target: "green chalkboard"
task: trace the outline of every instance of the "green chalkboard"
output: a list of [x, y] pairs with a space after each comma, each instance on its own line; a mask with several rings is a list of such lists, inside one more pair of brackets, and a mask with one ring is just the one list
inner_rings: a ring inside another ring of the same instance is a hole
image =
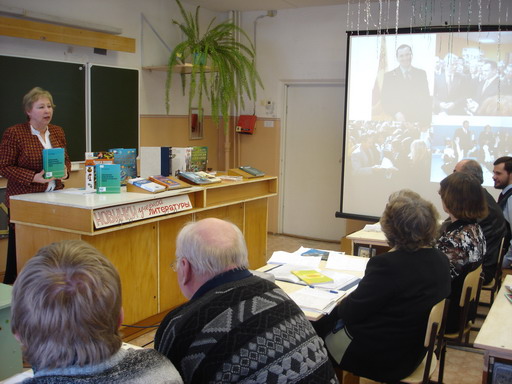
[[103, 151], [113, 148], [138, 148], [139, 126], [139, 71], [135, 69], [130, 69], [104, 66], [92, 65], [90, 69], [90, 77], [91, 89], [90, 93], [91, 103], [91, 145], [92, 151]]
[[53, 124], [61, 126], [65, 132], [68, 145], [68, 152], [72, 161], [84, 160], [84, 153], [86, 149], [86, 69], [84, 64], [51, 61], [7, 56], [0, 56], [0, 102], [2, 106], [0, 116], [0, 134], [3, 134], [4, 130], [12, 125], [25, 122], [26, 118], [22, 105], [22, 98], [29, 90], [36, 86], [44, 88], [52, 94], [56, 107], [52, 121]]

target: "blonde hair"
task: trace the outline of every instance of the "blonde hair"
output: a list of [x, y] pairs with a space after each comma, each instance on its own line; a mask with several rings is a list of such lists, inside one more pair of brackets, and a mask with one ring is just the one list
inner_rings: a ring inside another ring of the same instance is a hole
[[44, 97], [48, 98], [54, 110], [56, 106], [53, 101], [53, 98], [49, 91], [43, 89], [39, 87], [33, 87], [28, 93], [24, 95], [22, 104], [24, 109], [25, 114], [32, 109], [34, 103], [41, 98]]
[[118, 273], [112, 264], [96, 249], [83, 241], [75, 240], [66, 240], [41, 248], [34, 257], [29, 260], [19, 275], [13, 287], [12, 302], [12, 330], [19, 338], [27, 361], [38, 369], [64, 368], [73, 365], [81, 366], [99, 363], [106, 360], [119, 350], [122, 341], [118, 331], [121, 306], [121, 285]]

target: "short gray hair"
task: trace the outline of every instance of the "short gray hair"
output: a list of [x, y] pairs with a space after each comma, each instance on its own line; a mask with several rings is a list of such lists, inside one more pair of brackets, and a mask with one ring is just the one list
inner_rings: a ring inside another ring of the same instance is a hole
[[467, 173], [473, 176], [482, 184], [484, 180], [483, 177], [483, 172], [481, 166], [476, 160], [470, 159], [464, 159], [463, 162], [461, 166], [461, 172]]
[[65, 240], [42, 248], [25, 265], [14, 284], [12, 295], [12, 332], [17, 334], [24, 350], [24, 355], [28, 362], [38, 369], [64, 368], [73, 365], [81, 366], [101, 363], [118, 351], [122, 342], [118, 329], [121, 307], [121, 285], [118, 273], [110, 261], [105, 258], [96, 248], [80, 240]]
[[[209, 218], [195, 222], [191, 222], [185, 225], [178, 235], [176, 243], [176, 260], [186, 258], [192, 266], [195, 273], [202, 275], [216, 275], [221, 273], [232, 267], [243, 268], [248, 268], [248, 253], [244, 237], [239, 228], [235, 224], [219, 219]], [[204, 236], [207, 231], [209, 236]]]

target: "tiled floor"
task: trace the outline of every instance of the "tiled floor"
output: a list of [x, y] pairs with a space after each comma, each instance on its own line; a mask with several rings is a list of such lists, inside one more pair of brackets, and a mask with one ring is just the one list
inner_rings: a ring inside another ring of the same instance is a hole
[[[478, 384], [482, 382], [483, 357], [483, 351], [472, 348], [461, 348], [449, 347], [447, 350], [443, 382], [446, 384]], [[269, 234], [267, 245], [267, 258], [276, 250], [281, 250], [291, 252], [296, 250], [301, 246], [305, 247], [339, 251], [340, 249], [340, 243], [330, 242], [325, 242], [285, 236], [273, 235]], [[130, 343], [152, 349], [155, 330], [135, 339], [130, 341]], [[376, 382], [366, 379], [361, 379], [360, 384], [370, 384]], [[471, 344], [476, 336], [476, 332], [471, 332], [470, 342]], [[482, 300], [488, 300], [487, 292], [482, 292]], [[486, 313], [486, 308], [480, 308], [479, 312]], [[437, 379], [437, 370], [434, 374], [433, 379]], [[481, 325], [481, 320], [476, 323], [477, 327]]]

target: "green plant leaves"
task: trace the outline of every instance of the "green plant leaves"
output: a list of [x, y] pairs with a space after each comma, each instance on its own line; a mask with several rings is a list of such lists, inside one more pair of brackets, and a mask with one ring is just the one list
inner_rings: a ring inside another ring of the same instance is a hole
[[[238, 100], [244, 108], [244, 94], [251, 100], [256, 99], [256, 85], [263, 86], [254, 64], [254, 47], [245, 31], [230, 21], [226, 21], [214, 26], [215, 17], [211, 21], [204, 34], [200, 37], [199, 22], [199, 5], [196, 9], [195, 15], [185, 10], [180, 1], [176, 0], [180, 10], [183, 22], [173, 21], [185, 35], [185, 40], [177, 45], [171, 53], [168, 62], [168, 70], [166, 82], [166, 106], [168, 114], [171, 100], [170, 95], [174, 66], [187, 62], [192, 63], [192, 69], [190, 75], [181, 74], [182, 89], [184, 95], [188, 84], [189, 90], [189, 109], [196, 95], [197, 95], [199, 111], [202, 111], [203, 95], [211, 102], [212, 118], [217, 125], [222, 117], [225, 131], [229, 128], [229, 111], [232, 104], [239, 110]], [[248, 41], [248, 46], [236, 40], [234, 36], [238, 33]], [[194, 58], [200, 58], [198, 63]]]

